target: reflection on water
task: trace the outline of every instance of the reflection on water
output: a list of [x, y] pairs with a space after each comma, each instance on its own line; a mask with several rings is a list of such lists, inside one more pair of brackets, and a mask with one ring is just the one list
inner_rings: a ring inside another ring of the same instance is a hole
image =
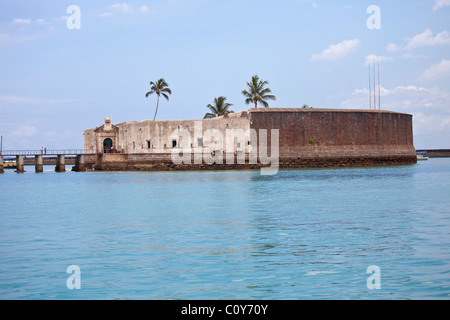
[[[431, 159], [418, 165], [380, 168], [281, 170], [274, 176], [261, 176], [258, 171], [117, 173], [93, 172], [56, 174], [49, 171], [39, 175], [29, 172], [22, 175], [5, 173], [0, 179], [11, 190], [21, 191], [1, 193], [0, 233], [0, 297], [6, 299], [22, 298], [95, 299], [308, 299], [383, 299], [448, 298], [450, 293], [450, 255], [449, 250], [450, 212], [448, 204], [450, 169], [450, 159]], [[79, 264], [82, 274], [82, 289], [75, 292], [66, 288], [66, 267]], [[383, 289], [372, 291], [366, 287], [367, 267], [373, 265], [380, 266]]]

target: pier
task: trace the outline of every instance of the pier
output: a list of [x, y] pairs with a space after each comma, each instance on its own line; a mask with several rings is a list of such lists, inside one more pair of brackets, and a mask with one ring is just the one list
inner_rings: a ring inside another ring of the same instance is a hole
[[[42, 173], [44, 164], [55, 164], [55, 172], [66, 172], [66, 158], [70, 159], [70, 164], [76, 164], [82, 171], [86, 169], [85, 161], [87, 155], [94, 156], [96, 155], [91, 152], [87, 152], [83, 149], [63, 149], [53, 150], [42, 149], [38, 150], [2, 150], [0, 154], [0, 173], [4, 173], [4, 163], [5, 157], [15, 157], [16, 166], [15, 171], [18, 173], [25, 173], [25, 165], [32, 165], [34, 162], [35, 172], [38, 173]], [[33, 158], [35, 160], [29, 160]]]

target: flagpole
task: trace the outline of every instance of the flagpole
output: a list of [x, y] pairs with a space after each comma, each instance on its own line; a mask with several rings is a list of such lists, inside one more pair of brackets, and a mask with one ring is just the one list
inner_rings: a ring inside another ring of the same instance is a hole
[[375, 59], [373, 59], [373, 76], [374, 84], [373, 82], [374, 90], [374, 107], [375, 111], [377, 109], [376, 104], [376, 88], [375, 71]]
[[369, 64], [369, 107], [370, 111], [372, 109], [371, 104], [372, 97], [371, 96], [371, 77], [370, 68], [371, 70], [370, 61]]
[[380, 75], [380, 67], [379, 62], [377, 62], [378, 70], [378, 96], [379, 94], [378, 101], [378, 109], [381, 110], [381, 92]]

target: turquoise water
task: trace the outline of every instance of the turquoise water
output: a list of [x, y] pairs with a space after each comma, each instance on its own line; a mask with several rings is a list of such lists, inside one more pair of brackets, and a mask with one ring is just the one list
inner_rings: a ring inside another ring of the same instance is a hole
[[[19, 175], [9, 170], [0, 177], [2, 189], [0, 199], [0, 299], [450, 299], [450, 159], [431, 159], [411, 166], [367, 168], [280, 171], [276, 176], [261, 176], [258, 171], [189, 172], [166, 173], [110, 173], [98, 172], [76, 173], [54, 173], [51, 165], [43, 174], [34, 174], [34, 167], [27, 167], [28, 172]], [[72, 275], [65, 271], [70, 264], [80, 267], [80, 289], [69, 290], [65, 282]], [[367, 268], [372, 265], [379, 266], [380, 289], [369, 290]]]

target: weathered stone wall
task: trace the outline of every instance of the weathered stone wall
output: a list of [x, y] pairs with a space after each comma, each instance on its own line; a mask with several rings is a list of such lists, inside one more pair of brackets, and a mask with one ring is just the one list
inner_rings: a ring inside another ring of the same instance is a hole
[[267, 129], [270, 137], [270, 129], [279, 129], [280, 152], [281, 156], [295, 156], [303, 152], [318, 153], [326, 151], [335, 156], [344, 151], [353, 151], [384, 155], [391, 154], [408, 154], [415, 157], [415, 151], [413, 143], [412, 115], [385, 111], [352, 110], [314, 109], [296, 109], [292, 111], [288, 109], [281, 109], [277, 111], [265, 109], [252, 109], [250, 114], [251, 128], [257, 129], [258, 134], [260, 129]]
[[97, 138], [95, 132], [95, 128], [93, 129], [88, 129], [84, 131], [84, 148], [85, 152], [90, 153], [98, 153], [97, 146]]
[[[84, 135], [84, 147], [87, 153], [103, 153], [102, 147], [104, 138], [111, 138], [113, 142], [113, 148], [120, 152], [132, 154], [136, 153], [141, 154], [145, 153], [156, 154], [171, 152], [173, 148], [172, 141], [173, 139], [172, 134], [178, 130], [185, 130], [189, 135], [191, 140], [187, 143], [193, 148], [201, 147], [201, 145], [210, 145], [215, 139], [219, 143], [213, 148], [220, 149], [225, 149], [226, 139], [226, 129], [239, 129], [248, 130], [250, 127], [247, 114], [243, 116], [227, 117], [221, 117], [216, 119], [200, 120], [190, 120], [152, 121], [148, 120], [140, 122], [130, 121], [121, 123], [116, 126], [119, 130], [114, 137], [111, 130], [105, 130], [101, 127], [85, 130]], [[204, 133], [209, 130], [218, 130], [223, 138], [221, 143], [213, 133], [212, 140], [199, 142], [197, 138], [203, 138]], [[179, 148], [182, 143], [181, 139], [176, 139], [176, 147]], [[244, 143], [242, 143], [241, 149], [246, 152]]]
[[[193, 148], [199, 147], [199, 142], [196, 138], [202, 138], [205, 131], [212, 129], [219, 130], [224, 139], [226, 130], [227, 129], [249, 129], [249, 123], [247, 117], [243, 118], [212, 119], [206, 120], [188, 120], [156, 121], [127, 122], [116, 125], [120, 128], [119, 133], [119, 138], [118, 149], [130, 154], [139, 153], [166, 153], [172, 151], [172, 134], [178, 130], [184, 130], [189, 133], [190, 137], [189, 145]], [[177, 148], [183, 143], [176, 138]], [[225, 139], [222, 142], [222, 146], [217, 146], [218, 149], [225, 147]], [[211, 141], [202, 141], [203, 146], [207, 144]], [[199, 132], [195, 132], [197, 128], [201, 128]]]
[[[406, 164], [415, 163], [417, 160], [413, 142], [412, 115], [385, 111], [322, 109], [289, 109], [259, 108], [249, 110], [225, 117], [209, 120], [148, 121], [140, 122], [129, 122], [118, 124], [118, 148], [123, 150], [124, 154], [97, 154], [94, 167], [98, 170], [146, 170], [150, 171], [171, 170], [208, 170], [231, 169], [257, 169], [262, 167], [259, 161], [255, 163], [248, 160], [252, 147], [247, 136], [242, 151], [246, 156], [246, 164], [228, 163], [224, 157], [222, 164], [215, 163], [210, 166], [204, 162], [197, 163], [193, 160], [186, 164], [175, 164], [171, 159], [172, 143], [172, 133], [178, 129], [185, 129], [190, 135], [192, 139], [191, 147], [193, 152], [198, 147], [196, 139], [195, 124], [201, 122], [203, 134], [207, 129], [218, 129], [225, 138], [225, 129], [242, 129], [246, 131], [255, 130], [259, 145], [261, 131], [266, 129], [269, 153], [270, 153], [271, 129], [279, 129], [279, 168], [298, 168], [364, 166]], [[87, 139], [85, 131], [85, 141], [88, 146], [91, 142], [90, 134]], [[226, 150], [224, 141], [222, 150]], [[150, 148], [146, 141], [151, 141]], [[203, 148], [208, 142], [204, 141]]]

